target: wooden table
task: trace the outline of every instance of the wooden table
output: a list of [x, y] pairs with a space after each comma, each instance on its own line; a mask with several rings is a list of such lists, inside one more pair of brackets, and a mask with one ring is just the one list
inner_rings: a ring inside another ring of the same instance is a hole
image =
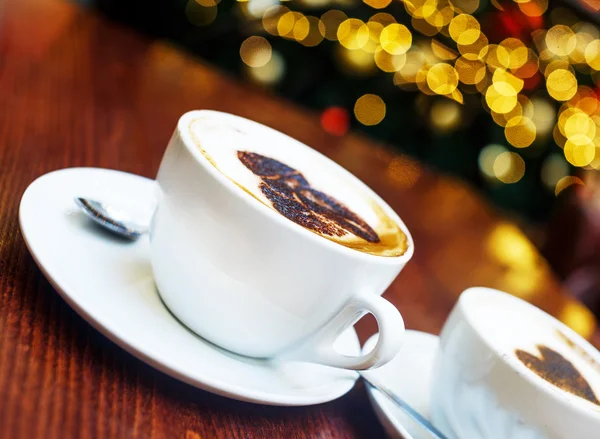
[[[290, 134], [330, 156], [369, 184], [398, 211], [414, 234], [416, 256], [385, 294], [403, 312], [407, 327], [437, 333], [461, 290], [472, 285], [486, 285], [506, 290], [538, 304], [590, 337], [596, 329], [587, 309], [567, 299], [545, 263], [517, 227], [494, 212], [474, 191], [458, 181], [430, 172], [417, 163], [357, 135], [334, 138], [321, 130], [317, 116], [260, 90], [233, 81], [227, 75], [163, 43], [148, 40], [70, 4], [55, 0], [6, 0], [0, 3], [0, 438], [278, 438], [381, 438], [384, 434], [370, 406], [362, 383], [338, 401], [305, 408], [266, 407], [228, 400], [185, 385], [158, 372], [134, 358], [95, 331], [60, 298], [44, 278], [27, 251], [18, 228], [18, 206], [21, 195], [29, 183], [46, 172], [71, 166], [93, 166], [118, 169], [150, 177], [155, 175], [163, 150], [180, 114], [190, 109], [211, 108], [246, 116]], [[366, 318], [358, 326], [362, 341], [374, 330], [374, 323]]]

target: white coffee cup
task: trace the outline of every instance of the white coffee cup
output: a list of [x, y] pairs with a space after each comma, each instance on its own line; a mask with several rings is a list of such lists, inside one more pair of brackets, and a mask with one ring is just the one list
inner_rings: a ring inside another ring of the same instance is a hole
[[[229, 114], [206, 110], [190, 112], [182, 116], [166, 151], [158, 173], [158, 206], [153, 217], [150, 233], [152, 267], [160, 294], [167, 306], [177, 318], [197, 334], [223, 348], [249, 357], [270, 357], [281, 355], [291, 358], [351, 369], [365, 369], [381, 365], [391, 360], [399, 350], [404, 330], [403, 320], [395, 307], [380, 296], [412, 256], [414, 246], [407, 228], [390, 207], [358, 179], [324, 156], [295, 140], [260, 124]], [[211, 118], [277, 141], [286, 147], [305, 155], [309, 162], [324, 164], [346, 178], [371, 197], [400, 228], [407, 237], [408, 248], [404, 254], [392, 257], [378, 256], [351, 249], [312, 233], [259, 202], [221, 173], [200, 151], [190, 132], [191, 122], [200, 117]], [[333, 347], [333, 342], [343, 331], [366, 313], [374, 314], [378, 322], [380, 337], [376, 348], [368, 354], [353, 357], [340, 354]]]
[[559, 389], [553, 382], [559, 383], [560, 370], [564, 370], [564, 363], [552, 363], [553, 368], [546, 379], [522, 362], [515, 353], [517, 349], [537, 357], [542, 355], [536, 346], [550, 347], [572, 363], [597, 393], [600, 380], [600, 353], [580, 336], [560, 322], [527, 302], [502, 292], [480, 287], [468, 289], [463, 293], [442, 330], [439, 349], [434, 367], [431, 400], [431, 415], [434, 425], [451, 439], [594, 439], [600, 438], [600, 406], [574, 393]]

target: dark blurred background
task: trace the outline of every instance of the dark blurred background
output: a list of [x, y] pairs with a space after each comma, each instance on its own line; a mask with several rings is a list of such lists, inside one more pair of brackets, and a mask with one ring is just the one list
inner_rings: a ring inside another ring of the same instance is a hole
[[[597, 170], [600, 166], [600, 27], [599, 0], [552, 1], [544, 0], [300, 0], [287, 1], [269, 0], [228, 1], [219, 0], [81, 0], [110, 18], [152, 36], [178, 45], [248, 83], [285, 97], [320, 114], [323, 130], [341, 137], [351, 130], [360, 131], [440, 171], [461, 177], [479, 190], [489, 200], [522, 225], [572, 291], [594, 309], [600, 309], [600, 221]], [[399, 184], [412, 185], [410, 175], [401, 176]]]

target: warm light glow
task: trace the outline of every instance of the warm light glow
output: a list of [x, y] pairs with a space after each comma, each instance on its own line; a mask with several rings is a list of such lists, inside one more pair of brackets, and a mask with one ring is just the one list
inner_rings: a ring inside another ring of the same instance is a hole
[[554, 54], [560, 56], [567, 56], [575, 49], [577, 42], [575, 34], [568, 26], [562, 25], [557, 25], [549, 29], [546, 35], [545, 40], [548, 49]]
[[567, 138], [564, 148], [565, 157], [569, 163], [573, 164], [574, 166], [581, 167], [589, 165], [594, 159], [596, 149], [594, 144], [587, 136], [578, 134]]
[[337, 37], [341, 45], [348, 49], [353, 50], [359, 49], [365, 46], [369, 40], [369, 29], [364, 22], [358, 19], [350, 18], [340, 24], [337, 31]]
[[[294, 28], [294, 35], [297, 41], [298, 41], [303, 45], [307, 47], [311, 47], [316, 46], [322, 42], [324, 38], [325, 34], [325, 26], [322, 21], [317, 18], [312, 16], [305, 17], [307, 29], [306, 33], [298, 27], [298, 22]], [[306, 36], [300, 38], [301, 34]]]
[[204, 6], [194, 0], [189, 0], [186, 7], [185, 11], [188, 21], [194, 25], [199, 27], [206, 26], [210, 24], [214, 21], [216, 17], [218, 12], [218, 8], [216, 4], [207, 6]]
[[392, 182], [397, 189], [405, 189], [414, 186], [421, 174], [421, 169], [419, 165], [416, 161], [405, 156], [397, 156], [392, 159], [389, 164], [386, 173], [386, 175]]
[[584, 338], [589, 339], [594, 333], [596, 326], [596, 320], [592, 312], [583, 305], [572, 300], [569, 300], [558, 315], [557, 318]]
[[480, 60], [476, 58], [471, 59], [464, 55], [456, 60], [455, 64], [455, 68], [462, 83], [467, 84], [474, 85], [482, 81], [485, 77], [487, 70], [485, 64]]
[[495, 82], [487, 89], [485, 97], [486, 102], [490, 108], [497, 113], [508, 113], [517, 105], [517, 92], [508, 82]]
[[491, 144], [484, 147], [480, 152], [478, 159], [479, 168], [484, 175], [490, 178], [495, 178], [494, 163], [497, 157], [502, 153], [506, 151], [506, 149], [504, 146], [496, 144]]
[[272, 49], [270, 43], [265, 38], [258, 36], [251, 36], [243, 42], [240, 48], [240, 55], [244, 63], [250, 67], [261, 67], [267, 64], [271, 58], [272, 54]]
[[496, 157], [493, 166], [494, 173], [497, 179], [504, 183], [511, 184], [520, 181], [525, 172], [525, 162], [518, 154], [511, 152], [503, 152]]
[[548, 0], [530, 0], [528, 1], [521, 1], [517, 2], [520, 10], [526, 15], [530, 17], [539, 17], [543, 15], [546, 11], [548, 7]]
[[270, 59], [265, 65], [258, 67], [248, 68], [248, 74], [253, 81], [263, 85], [271, 85], [275, 84], [281, 80], [285, 71], [285, 63], [283, 58], [277, 51], [272, 51]]
[[569, 174], [569, 166], [564, 157], [558, 154], [551, 154], [544, 160], [541, 171], [541, 177], [542, 181], [549, 189], [554, 190], [558, 182]]
[[473, 16], [466, 14], [460, 14], [453, 18], [449, 26], [449, 31], [450, 35], [454, 41], [461, 45], [467, 45], [474, 44], [478, 39], [480, 35], [480, 24]]
[[376, 64], [382, 71], [387, 72], [395, 72], [401, 69], [405, 65], [407, 57], [406, 54], [396, 55], [392, 55], [387, 52], [380, 47], [378, 47], [374, 55], [374, 59]]
[[513, 146], [517, 148], [525, 148], [532, 144], [536, 137], [536, 128], [533, 122], [529, 118], [522, 116], [517, 116], [508, 121], [505, 127], [505, 136], [508, 142]]
[[585, 60], [589, 66], [595, 70], [600, 71], [600, 40], [594, 40], [589, 44], [585, 50]]
[[561, 178], [557, 183], [555, 189], [555, 195], [557, 196], [564, 190], [569, 187], [573, 185], [579, 185], [583, 186], [584, 182], [579, 178], [574, 176], [568, 176]]
[[534, 109], [532, 120], [536, 128], [536, 132], [540, 135], [546, 135], [550, 133], [555, 125], [556, 115], [554, 107], [546, 99], [540, 98], [533, 98], [532, 102]]
[[411, 46], [412, 42], [412, 35], [408, 29], [403, 25], [394, 23], [387, 26], [381, 31], [380, 40], [381, 47], [387, 52], [393, 55], [400, 55], [406, 53]]
[[450, 100], [445, 99], [443, 100], [438, 100], [434, 102], [431, 108], [431, 125], [436, 131], [443, 132], [449, 132], [456, 128], [460, 122], [461, 118], [461, 106], [455, 102]]
[[452, 93], [456, 88], [458, 84], [458, 74], [454, 68], [450, 65], [445, 63], [438, 63], [431, 67], [428, 72], [426, 77], [427, 83], [430, 89], [437, 94], [444, 95]]
[[354, 108], [354, 113], [357, 120], [364, 125], [370, 126], [379, 124], [384, 118], [386, 114], [386, 106], [384, 101], [379, 96], [372, 94], [365, 94], [356, 101]]
[[566, 101], [572, 98], [577, 91], [577, 80], [571, 71], [563, 69], [558, 69], [549, 74], [547, 78], [546, 85], [549, 94], [555, 99], [559, 101]]
[[382, 9], [388, 6], [391, 2], [391, 0], [363, 0], [365, 4], [366, 4], [375, 9]]
[[337, 35], [338, 29], [341, 23], [348, 19], [347, 15], [343, 12], [339, 10], [333, 10], [325, 12], [321, 17], [321, 22], [323, 23], [325, 31], [324, 35], [327, 40], [333, 41], [337, 41]]

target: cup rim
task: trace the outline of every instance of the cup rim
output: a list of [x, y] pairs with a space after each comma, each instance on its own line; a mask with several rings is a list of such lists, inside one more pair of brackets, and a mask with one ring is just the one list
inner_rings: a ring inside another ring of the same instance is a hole
[[[414, 241], [406, 225], [395, 211], [377, 193], [349, 171], [318, 151], [286, 134], [255, 121], [229, 113], [205, 109], [186, 112], [180, 118], [177, 125], [177, 132], [184, 146], [203, 168], [235, 197], [241, 200], [252, 209], [261, 213], [294, 233], [299, 233], [307, 239], [332, 251], [367, 261], [380, 263], [388, 265], [397, 265], [409, 261], [414, 253]], [[258, 127], [260, 129], [274, 132], [298, 144], [323, 160], [350, 179], [356, 185], [369, 194], [398, 226], [406, 236], [408, 245], [406, 250], [402, 255], [390, 256], [377, 255], [356, 250], [322, 237], [293, 222], [249, 196], [242, 189], [213, 166], [194, 143], [189, 130], [189, 125], [196, 117], [207, 114], [235, 120]]]
[[529, 384], [550, 398], [557, 402], [600, 419], [600, 406], [593, 408], [594, 404], [579, 397], [557, 388], [539, 377], [536, 378], [535, 373], [522, 373], [516, 359], [509, 355], [498, 347], [493, 345], [490, 340], [481, 333], [473, 321], [472, 313], [467, 310], [468, 304], [473, 300], [472, 296], [479, 296], [483, 294], [489, 296], [500, 297], [504, 300], [512, 301], [517, 306], [521, 306], [538, 313], [548, 320], [559, 326], [562, 332], [566, 332], [570, 339], [576, 339], [578, 344], [592, 359], [600, 364], [600, 352], [590, 343], [577, 333], [562, 322], [531, 303], [503, 291], [486, 287], [470, 287], [461, 294], [457, 305], [461, 310], [464, 319], [468, 324], [471, 330], [478, 338], [495, 356]]

